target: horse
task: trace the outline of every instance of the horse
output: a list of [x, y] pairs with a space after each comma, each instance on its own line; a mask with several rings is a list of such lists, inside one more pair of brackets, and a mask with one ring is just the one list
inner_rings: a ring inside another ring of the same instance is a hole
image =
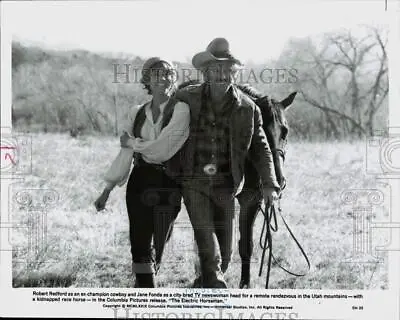
[[[286, 180], [283, 171], [283, 163], [285, 159], [285, 150], [289, 129], [288, 123], [285, 114], [285, 112], [293, 102], [297, 92], [292, 93], [281, 101], [274, 100], [267, 96], [264, 96], [253, 88], [245, 85], [238, 85], [238, 88], [248, 95], [256, 104], [260, 108], [262, 116], [264, 130], [272, 153], [276, 176], [282, 192], [286, 184]], [[242, 190], [237, 196], [240, 205], [239, 222], [239, 232], [240, 236], [239, 243], [239, 254], [241, 258], [241, 276], [239, 288], [250, 288], [250, 264], [253, 251], [253, 229], [255, 220], [263, 201], [261, 189], [262, 187], [260, 177], [250, 160], [246, 160], [244, 173], [245, 179]]]

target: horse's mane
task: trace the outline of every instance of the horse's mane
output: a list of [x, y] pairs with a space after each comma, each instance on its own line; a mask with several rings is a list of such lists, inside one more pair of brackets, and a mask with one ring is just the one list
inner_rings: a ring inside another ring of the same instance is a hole
[[246, 94], [251, 98], [254, 99], [258, 99], [263, 97], [263, 95], [256, 89], [252, 87], [248, 84], [243, 84], [245, 85], [238, 84], [237, 86], [240, 90]]
[[197, 80], [196, 80], [190, 79], [192, 80], [188, 80], [178, 85], [177, 90], [184, 88], [191, 85], [199, 84], [201, 83]]
[[[261, 93], [256, 89], [252, 87], [248, 84], [239, 84], [235, 86], [240, 89], [240, 90], [251, 98], [254, 99], [259, 99], [265, 96]], [[192, 85], [199, 84], [201, 83], [197, 80], [189, 80], [180, 84], [177, 88], [178, 90], [186, 87]]]

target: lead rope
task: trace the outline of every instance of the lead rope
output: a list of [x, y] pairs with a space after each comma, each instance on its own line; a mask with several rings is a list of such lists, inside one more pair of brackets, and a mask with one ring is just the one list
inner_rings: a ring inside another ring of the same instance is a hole
[[[271, 230], [275, 232], [279, 229], [277, 224], [275, 204], [267, 206], [267, 212], [264, 211], [260, 205], [259, 209], [264, 216], [264, 221], [262, 231], [260, 237], [260, 245], [262, 249], [262, 255], [261, 259], [259, 272], [259, 276], [261, 276], [264, 263], [265, 255], [267, 249], [269, 248], [269, 252], [267, 265], [267, 269], [266, 282], [265, 289], [268, 289], [270, 272], [272, 262], [272, 258], [281, 269], [290, 274], [297, 277], [303, 276], [307, 274], [311, 267], [309, 259], [304, 250], [296, 238], [283, 217], [279, 199], [278, 211], [286, 228], [300, 250], [307, 263], [308, 269], [305, 273], [295, 273], [287, 269], [278, 263], [276, 259], [272, 253], [272, 237]], [[275, 226], [273, 228], [271, 225], [271, 218], [273, 218]], [[265, 237], [263, 242], [264, 231], [265, 233]]]
[[[270, 212], [265, 213], [263, 210], [262, 212], [264, 216], [264, 221], [262, 231], [260, 237], [260, 245], [263, 250], [262, 251], [262, 255], [261, 259], [259, 272], [259, 276], [261, 276], [265, 257], [266, 249], [269, 248], [269, 252], [268, 259], [267, 268], [266, 283], [265, 288], [268, 289], [270, 271], [271, 267], [272, 259], [272, 240], [271, 229], [270, 220], [271, 216], [273, 213], [272, 208], [275, 206], [269, 206]], [[264, 243], [262, 243], [262, 239], [265, 229], [266, 231], [265, 237], [264, 239]], [[258, 209], [262, 210], [261, 207]]]

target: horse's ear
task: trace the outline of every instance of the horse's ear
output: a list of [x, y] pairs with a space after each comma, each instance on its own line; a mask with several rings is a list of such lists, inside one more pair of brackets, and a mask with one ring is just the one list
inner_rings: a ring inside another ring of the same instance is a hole
[[292, 93], [287, 97], [280, 102], [280, 104], [285, 108], [283, 109], [287, 109], [292, 103], [297, 93], [298, 92], [294, 92]]

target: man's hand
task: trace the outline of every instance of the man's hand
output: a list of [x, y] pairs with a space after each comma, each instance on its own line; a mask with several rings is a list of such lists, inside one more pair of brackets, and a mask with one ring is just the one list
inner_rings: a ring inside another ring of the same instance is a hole
[[277, 200], [278, 200], [278, 193], [276, 189], [277, 188], [266, 187], [264, 188], [263, 189], [263, 196], [265, 203], [266, 206], [271, 205]]
[[105, 188], [102, 193], [95, 202], [94, 204], [98, 212], [99, 211], [104, 210], [105, 208], [106, 203], [109, 197], [110, 193], [112, 189]]
[[132, 136], [128, 133], [125, 131], [124, 131], [120, 138], [120, 144], [122, 148], [133, 148], [133, 141], [134, 141]]

